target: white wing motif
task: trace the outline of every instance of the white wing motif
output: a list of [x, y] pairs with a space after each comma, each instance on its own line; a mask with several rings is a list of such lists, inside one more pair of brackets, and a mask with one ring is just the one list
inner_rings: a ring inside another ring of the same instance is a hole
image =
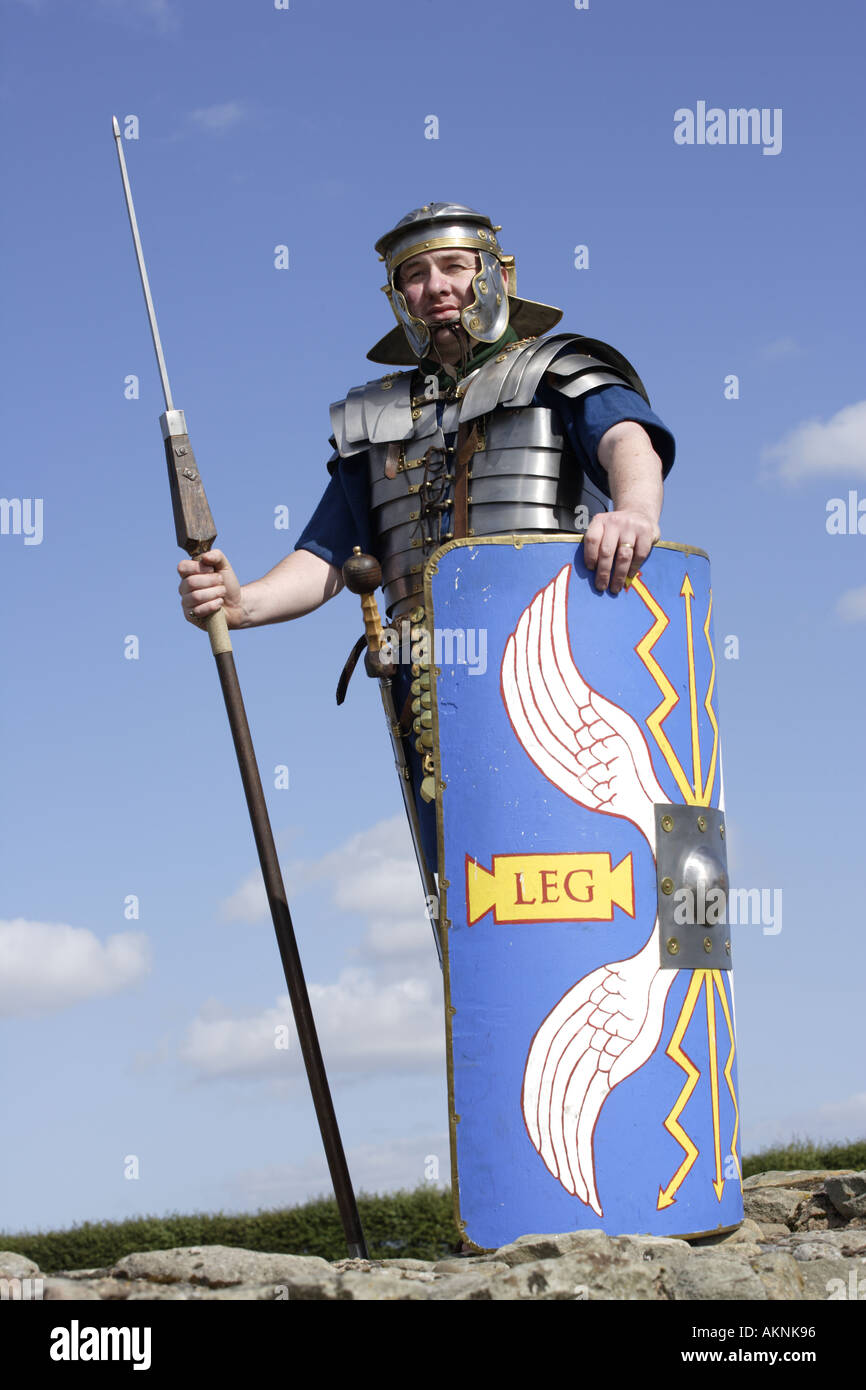
[[596, 969], [569, 990], [542, 1023], [531, 1043], [524, 1074], [522, 1107], [529, 1136], [548, 1169], [568, 1191], [603, 1216], [597, 1192], [593, 1146], [594, 1131], [602, 1106], [612, 1088], [643, 1065], [654, 1051], [660, 1038], [666, 998], [675, 972], [661, 972], [656, 930], [637, 956]]
[[[522, 1106], [528, 1133], [543, 1162], [564, 1188], [602, 1215], [596, 1181], [592, 1139], [601, 1108], [611, 1089], [645, 1063], [658, 1045], [668, 991], [677, 972], [660, 970], [657, 918], [649, 940], [635, 956], [596, 968], [568, 991], [544, 1020], [531, 1043], [524, 1075]], [[570, 798], [590, 810], [627, 818], [641, 830], [655, 854], [654, 803], [668, 801], [656, 778], [644, 734], [630, 714], [588, 686], [574, 663], [567, 631], [567, 599], [570, 564], [531, 601], [506, 645], [501, 671], [504, 703], [517, 738], [540, 771]]]
[[621, 816], [634, 821], [654, 851], [654, 803], [668, 801], [656, 778], [645, 738], [632, 716], [588, 686], [573, 661], [567, 632], [567, 594], [571, 566], [565, 566], [557, 577], [531, 601], [506, 645], [501, 672], [504, 703], [516, 736], [540, 771], [569, 797], [589, 809]]

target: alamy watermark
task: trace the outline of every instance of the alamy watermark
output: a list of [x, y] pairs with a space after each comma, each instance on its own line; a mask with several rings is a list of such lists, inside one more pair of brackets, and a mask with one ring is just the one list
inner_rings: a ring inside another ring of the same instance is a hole
[[764, 935], [778, 935], [782, 929], [782, 890], [778, 888], [730, 888], [727, 892], [720, 887], [707, 888], [700, 884], [695, 888], [684, 885], [673, 893], [673, 920], [676, 925], [702, 925], [761, 926]]
[[866, 1277], [860, 1276], [853, 1269], [849, 1271], [847, 1281], [837, 1277], [826, 1281], [827, 1301], [838, 1301], [842, 1300], [859, 1301], [866, 1301]]
[[856, 490], [850, 488], [847, 498], [830, 498], [826, 504], [826, 518], [825, 525], [827, 533], [831, 535], [866, 535], [866, 496], [860, 498]]
[[2, 497], [0, 501], [0, 535], [23, 535], [25, 545], [38, 545], [42, 543], [43, 535], [43, 498], [8, 498]]
[[41, 1301], [44, 1297], [44, 1282], [41, 1277], [33, 1278], [13, 1278], [0, 1278], [0, 1301]]
[[487, 628], [434, 628], [432, 633], [426, 628], [414, 629], [414, 638], [405, 626], [401, 632], [391, 628], [383, 630], [380, 649], [381, 659], [390, 664], [417, 664], [428, 666], [432, 663], [438, 666], [467, 665], [470, 675], [483, 675], [487, 668]]
[[674, 142], [680, 145], [762, 145], [762, 155], [776, 155], [782, 151], [782, 108], [728, 108], [708, 107], [706, 100], [698, 100], [694, 111], [690, 108], [678, 108], [674, 114]]
[[152, 1328], [148, 1327], [82, 1326], [78, 1319], [72, 1319], [69, 1327], [60, 1325], [52, 1329], [49, 1356], [53, 1361], [124, 1361], [133, 1363], [133, 1370], [148, 1370], [151, 1365]]

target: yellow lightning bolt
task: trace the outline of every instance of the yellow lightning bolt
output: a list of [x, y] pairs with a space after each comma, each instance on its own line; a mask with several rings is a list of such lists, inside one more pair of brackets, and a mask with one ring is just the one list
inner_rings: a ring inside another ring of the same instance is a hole
[[711, 972], [705, 972], [705, 993], [708, 1033], [711, 1092], [715, 1166], [716, 1174], [713, 1185], [718, 1201], [721, 1201], [724, 1184], [722, 1173], [718, 1075], [714, 981]]
[[695, 597], [688, 573], [685, 574], [680, 594], [685, 599], [686, 609], [686, 621], [690, 714], [694, 799], [699, 805], [702, 793], [702, 772], [698, 718], [697, 696], [691, 600]]
[[714, 653], [709, 631], [712, 611], [712, 591], [710, 590], [707, 614], [703, 629], [709, 653], [711, 664], [711, 673], [704, 705], [713, 730], [713, 745], [708, 776], [700, 798], [701, 805], [710, 805], [715, 777], [719, 746], [719, 728], [712, 705], [712, 700], [716, 671]]
[[737, 1144], [739, 1117], [737, 1100], [731, 1074], [735, 1051], [734, 1030], [721, 970], [713, 970], [713, 977], [720, 999], [724, 1013], [730, 1041], [730, 1051], [725, 1065], [724, 1072], [734, 1110], [735, 1120], [730, 1152], [733, 1158], [739, 1178], [742, 1180], [742, 1172], [737, 1153]]
[[703, 628], [711, 663], [711, 674], [704, 705], [713, 730], [713, 744], [707, 781], [703, 784], [701, 763], [691, 600], [696, 596], [687, 573], [680, 592], [686, 603], [686, 614], [693, 777], [693, 784], [689, 782], [681, 763], [661, 726], [679, 699], [672, 684], [652, 654], [652, 649], [669, 625], [669, 619], [640, 578], [636, 577], [631, 586], [636, 590], [654, 618], [654, 624], [636, 646], [636, 653], [644, 663], [658, 686], [663, 700], [646, 719], [646, 723], [674, 777], [685, 803], [691, 805], [709, 805], [715, 780], [719, 743], [718, 724], [711, 704], [716, 672], [714, 654], [709, 634], [712, 606], [712, 594]]
[[646, 719], [646, 723], [673, 774], [686, 804], [695, 804], [695, 795], [675, 753], [662, 728], [662, 724], [678, 700], [674, 687], [652, 654], [653, 647], [669, 625], [669, 619], [640, 578], [636, 576], [632, 585], [654, 617], [655, 623], [635, 647], [636, 653], [644, 663], [658, 686], [663, 698], [661, 702]]
[[675, 1194], [693, 1166], [699, 1151], [689, 1136], [679, 1124], [679, 1117], [695, 1089], [700, 1073], [680, 1045], [694, 1011], [707, 971], [694, 971], [688, 990], [670, 1041], [665, 1053], [687, 1073], [686, 1081], [670, 1113], [664, 1122], [664, 1127], [681, 1146], [685, 1155], [678, 1169], [665, 1188], [660, 1187], [657, 1202], [657, 1211], [673, 1205], [676, 1199]]
[[[712, 668], [704, 705], [713, 733], [713, 742], [707, 778], [704, 783], [701, 757], [692, 606], [695, 593], [687, 572], [679, 592], [685, 603], [693, 783], [691, 784], [661, 725], [679, 700], [672, 684], [651, 652], [669, 624], [668, 618], [639, 576], [632, 583], [654, 619], [653, 625], [634, 649], [657, 684], [663, 699], [645, 721], [675, 779], [686, 804], [710, 806], [715, 779], [719, 746], [719, 730], [712, 703], [716, 672], [715, 659], [709, 631], [712, 611], [712, 592], [703, 628]], [[702, 987], [705, 991], [708, 1033], [715, 1168], [714, 1191], [721, 1202], [724, 1185], [721, 1156], [721, 1134], [715, 993], [718, 989], [732, 1046], [723, 1071], [734, 1108], [735, 1120], [731, 1149], [740, 1177], [741, 1171], [736, 1152], [739, 1116], [731, 1073], [735, 1051], [733, 1027], [720, 971], [695, 971], [666, 1052], [686, 1073], [686, 1080], [674, 1106], [663, 1125], [684, 1150], [684, 1160], [666, 1187], [659, 1187], [657, 1210], [673, 1205], [676, 1193], [694, 1164], [699, 1151], [678, 1120], [697, 1084], [701, 1072], [680, 1046], [691, 1019]]]

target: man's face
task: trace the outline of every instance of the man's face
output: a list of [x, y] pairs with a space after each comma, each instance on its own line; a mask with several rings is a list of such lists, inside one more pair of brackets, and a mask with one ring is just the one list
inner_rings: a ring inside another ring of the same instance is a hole
[[461, 310], [469, 305], [474, 298], [471, 282], [478, 269], [478, 257], [471, 250], [460, 248], [445, 248], [412, 257], [398, 269], [398, 288], [402, 291], [411, 314], [429, 324], [432, 338], [447, 337], [449, 330], [436, 326], [458, 319]]

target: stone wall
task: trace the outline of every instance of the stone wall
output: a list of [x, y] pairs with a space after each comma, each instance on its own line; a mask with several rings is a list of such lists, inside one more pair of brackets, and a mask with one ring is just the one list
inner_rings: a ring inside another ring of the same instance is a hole
[[803, 1300], [866, 1299], [866, 1172], [768, 1172], [744, 1180], [745, 1219], [738, 1230], [693, 1241], [633, 1235], [610, 1238], [598, 1229], [560, 1235], [528, 1235], [494, 1252], [429, 1262], [412, 1259], [326, 1261], [316, 1257], [269, 1254], [222, 1246], [206, 1246], [126, 1255], [110, 1269], [65, 1271], [44, 1276], [33, 1262], [17, 1254], [0, 1251], [0, 1286], [8, 1297], [40, 1297], [56, 1301], [249, 1300], [485, 1300]]

